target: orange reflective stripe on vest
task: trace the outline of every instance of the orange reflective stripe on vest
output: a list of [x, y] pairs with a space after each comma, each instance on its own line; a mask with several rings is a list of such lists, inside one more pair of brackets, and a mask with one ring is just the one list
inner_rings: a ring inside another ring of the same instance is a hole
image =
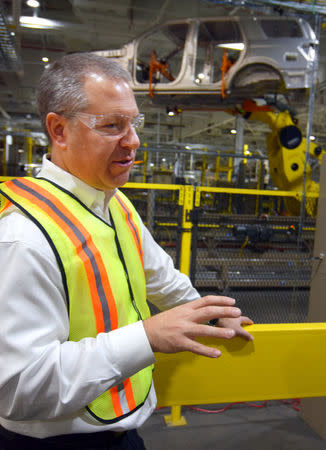
[[131, 232], [135, 242], [139, 255], [140, 258], [142, 262], [142, 267], [143, 265], [143, 254], [140, 236], [139, 235], [135, 224], [132, 219], [130, 212], [128, 208], [119, 195], [116, 195], [116, 198], [121, 206], [124, 212], [126, 222]]
[[4, 203], [0, 208], [0, 214], [4, 212], [7, 208], [11, 206], [13, 204], [7, 199], [6, 198]]
[[26, 198], [36, 205], [43, 209], [58, 225], [67, 235], [75, 247], [78, 255], [84, 264], [87, 276], [89, 282], [97, 328], [98, 333], [112, 330], [117, 328], [117, 313], [115, 304], [107, 275], [100, 254], [95, 252], [94, 244], [90, 235], [84, 227], [56, 197], [38, 185], [36, 191], [35, 184], [26, 179], [18, 179], [7, 182], [7, 186], [13, 191]]
[[130, 411], [134, 410], [136, 407], [135, 401], [131, 384], [130, 378], [126, 379], [128, 380], [124, 380], [123, 384], [126, 395], [127, 403], [128, 401], [128, 406]]

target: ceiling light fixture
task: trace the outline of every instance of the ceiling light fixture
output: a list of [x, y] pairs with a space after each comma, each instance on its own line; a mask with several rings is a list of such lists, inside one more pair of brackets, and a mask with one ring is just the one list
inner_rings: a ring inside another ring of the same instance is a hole
[[172, 117], [182, 112], [182, 109], [181, 109], [177, 107], [172, 108], [168, 107], [167, 106], [166, 111], [167, 115], [171, 117]]
[[20, 18], [20, 22], [21, 26], [28, 28], [43, 29], [47, 29], [60, 28], [64, 27], [62, 23], [57, 21], [39, 17], [35, 16], [21, 16]]
[[34, 8], [38, 8], [40, 5], [39, 1], [35, 0], [27, 0], [26, 4], [31, 7]]

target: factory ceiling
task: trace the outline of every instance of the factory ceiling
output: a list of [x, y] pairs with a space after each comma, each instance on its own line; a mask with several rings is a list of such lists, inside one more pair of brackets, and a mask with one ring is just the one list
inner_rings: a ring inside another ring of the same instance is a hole
[[[320, 30], [319, 63], [317, 82], [313, 133], [326, 142], [326, 133], [324, 132], [326, 91], [326, 41], [322, 24], [326, 14], [326, 1], [213, 0], [48, 0], [39, 0], [40, 5], [37, 9], [28, 6], [26, 0], [0, 0], [0, 40], [7, 47], [2, 50], [2, 60], [0, 66], [0, 126], [11, 127], [18, 131], [28, 130], [40, 131], [40, 125], [37, 117], [35, 103], [35, 86], [45, 65], [70, 52], [117, 49], [138, 36], [146, 29], [167, 20], [195, 17], [272, 15], [301, 15], [309, 21], [313, 28], [316, 26], [316, 17], [319, 18], [318, 31]], [[229, 133], [235, 126], [235, 118], [221, 111], [186, 111], [173, 117], [168, 116], [165, 108], [152, 105], [149, 96], [144, 95], [139, 101], [141, 108], [146, 114], [146, 124], [141, 139], [151, 144], [160, 144], [184, 142], [232, 147], [235, 138]], [[266, 125], [245, 122], [245, 140], [257, 148], [264, 148], [265, 135], [268, 129]], [[303, 103], [297, 102], [297, 115], [301, 124], [305, 129], [309, 113], [307, 98]], [[30, 23], [32, 16], [53, 21], [50, 29], [45, 24], [32, 28]]]

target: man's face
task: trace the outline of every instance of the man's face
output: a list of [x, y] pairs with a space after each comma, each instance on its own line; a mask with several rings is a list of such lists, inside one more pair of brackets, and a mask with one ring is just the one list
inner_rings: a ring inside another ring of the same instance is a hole
[[[99, 134], [78, 120], [78, 114], [76, 118], [67, 120], [65, 129], [66, 147], [62, 154], [62, 162], [60, 166], [93, 187], [100, 190], [107, 190], [121, 186], [127, 182], [136, 156], [136, 151], [140, 143], [134, 127], [130, 125], [122, 136], [107, 136]], [[96, 73], [87, 78], [84, 84], [84, 88], [88, 101], [88, 106], [84, 113], [109, 115], [114, 114], [127, 116], [131, 118], [136, 117], [139, 112], [132, 90], [128, 83], [123, 80], [111, 80]]]

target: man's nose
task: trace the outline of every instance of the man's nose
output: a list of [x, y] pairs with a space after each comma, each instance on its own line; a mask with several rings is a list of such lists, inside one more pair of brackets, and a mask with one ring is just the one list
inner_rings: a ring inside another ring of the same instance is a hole
[[124, 136], [121, 137], [120, 142], [121, 146], [130, 148], [131, 149], [137, 149], [140, 145], [140, 141], [137, 133], [135, 129], [132, 125], [130, 125], [127, 132]]

